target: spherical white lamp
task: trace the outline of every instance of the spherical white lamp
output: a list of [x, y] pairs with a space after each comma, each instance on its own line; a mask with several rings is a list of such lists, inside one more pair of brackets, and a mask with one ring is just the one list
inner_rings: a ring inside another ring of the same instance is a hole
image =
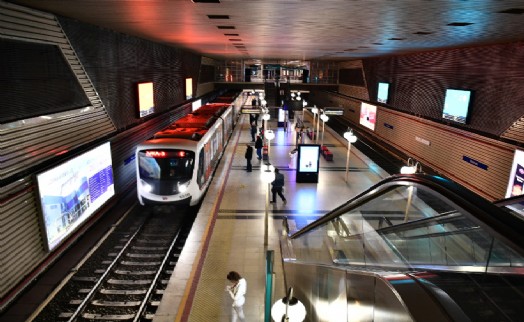
[[265, 138], [270, 141], [275, 138], [275, 136], [274, 131], [270, 130], [266, 130], [264, 134]]
[[357, 141], [357, 137], [353, 134], [352, 130], [348, 130], [350, 131], [345, 132], [343, 136], [349, 143], [355, 143]]
[[[295, 322], [301, 322], [305, 320], [306, 314], [306, 310], [304, 305], [300, 301], [293, 297], [288, 301], [288, 297], [284, 297], [273, 304], [271, 311], [271, 316], [274, 322], [279, 322], [284, 321]], [[283, 318], [286, 314], [286, 303], [287, 305], [287, 319], [283, 320]]]
[[262, 116], [262, 118], [264, 121], [268, 121], [270, 118], [270, 114], [266, 113], [265, 112]]
[[401, 166], [400, 173], [403, 174], [416, 174], [420, 166], [419, 162], [416, 161], [411, 158], [408, 158], [407, 165], [402, 167]]

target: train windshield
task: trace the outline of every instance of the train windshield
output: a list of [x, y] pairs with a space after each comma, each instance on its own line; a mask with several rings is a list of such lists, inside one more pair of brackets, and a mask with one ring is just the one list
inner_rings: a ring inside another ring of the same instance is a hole
[[140, 178], [144, 179], [167, 180], [171, 180], [182, 181], [191, 179], [194, 165], [195, 156], [194, 152], [185, 150], [147, 150], [139, 152], [139, 166]]

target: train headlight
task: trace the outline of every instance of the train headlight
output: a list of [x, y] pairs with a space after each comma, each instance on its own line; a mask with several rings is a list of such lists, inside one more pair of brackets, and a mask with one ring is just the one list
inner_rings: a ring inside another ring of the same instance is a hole
[[190, 183], [190, 181], [183, 183], [179, 183], [178, 185], [178, 189], [179, 193], [183, 193], [187, 191], [188, 189], [188, 187]]
[[152, 186], [145, 182], [146, 181], [141, 180], [142, 185], [142, 189], [146, 192], [151, 192], [152, 190]]

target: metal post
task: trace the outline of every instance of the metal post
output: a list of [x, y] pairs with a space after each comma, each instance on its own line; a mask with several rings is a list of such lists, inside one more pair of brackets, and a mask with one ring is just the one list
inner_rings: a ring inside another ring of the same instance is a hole
[[319, 111], [319, 116], [317, 120], [317, 127], [316, 132], [314, 137], [315, 139], [315, 144], [318, 144], [318, 135], [319, 129], [320, 117], [320, 113]]
[[266, 195], [265, 209], [264, 224], [264, 248], [267, 249], [268, 243], [268, 219], [269, 203], [269, 199], [270, 183], [267, 184]]
[[348, 143], [347, 156], [346, 167], [345, 180], [347, 183], [348, 179], [349, 165], [350, 151], [351, 147], [351, 143], [349, 142]]
[[324, 136], [324, 131], [325, 121], [323, 121], [322, 132], [321, 147], [323, 146]]

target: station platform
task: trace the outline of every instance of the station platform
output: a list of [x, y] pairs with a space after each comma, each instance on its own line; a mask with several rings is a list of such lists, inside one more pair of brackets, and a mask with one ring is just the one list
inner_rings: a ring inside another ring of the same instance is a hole
[[[290, 151], [296, 148], [296, 135], [293, 123], [285, 130], [270, 119], [267, 126], [276, 133], [269, 149], [269, 162], [285, 176], [284, 194], [287, 200], [285, 205], [277, 195], [277, 202], [269, 204], [268, 246], [264, 245], [267, 184], [262, 183], [260, 169], [264, 162], [257, 159], [256, 150], [253, 151], [253, 172], [247, 172], [245, 156], [246, 144], [255, 145], [251, 140], [249, 115], [241, 115], [198, 214], [154, 318], [153, 322], [191, 321], [231, 321], [231, 299], [224, 289], [228, 283], [226, 276], [229, 271], [238, 271], [247, 281], [246, 302], [244, 306], [247, 321], [264, 321], [265, 263], [266, 250], [273, 250], [275, 255], [274, 268], [275, 283], [272, 303], [285, 296], [285, 289], [278, 235], [282, 226], [282, 219], [286, 216], [291, 230], [298, 230], [389, 175], [352, 146], [349, 163], [349, 179], [345, 181], [346, 167], [347, 141], [329, 128], [329, 120], [326, 124], [323, 142], [333, 154], [333, 161], [328, 161], [321, 157], [318, 183], [296, 183], [296, 168], [291, 162]], [[313, 128], [311, 115], [302, 115], [305, 127]], [[305, 135], [302, 143], [315, 143]], [[262, 126], [259, 119], [258, 127]]]

